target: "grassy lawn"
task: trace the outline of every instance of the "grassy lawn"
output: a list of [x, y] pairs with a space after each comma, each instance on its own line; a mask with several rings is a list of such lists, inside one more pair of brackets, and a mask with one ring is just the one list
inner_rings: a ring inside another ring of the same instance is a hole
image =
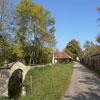
[[80, 63], [82, 64], [92, 71], [93, 72], [99, 77], [100, 77], [100, 70], [95, 68], [92, 66], [90, 66], [86, 64]]
[[[0, 100], [10, 100], [7, 98], [0, 98]], [[12, 100], [13, 100], [13, 99], [12, 98]]]
[[[25, 96], [20, 98], [19, 100], [60, 100], [69, 84], [72, 74], [73, 70], [73, 64], [75, 63], [72, 63], [68, 64], [57, 64], [53, 66], [50, 66], [42, 68], [36, 68], [31, 70], [27, 73], [26, 78], [24, 84], [25, 85], [28, 92], [27, 92]], [[30, 77], [32, 74], [32, 90], [30, 90]], [[6, 100], [8, 99], [3, 99]], [[2, 100], [1, 98], [0, 100]]]

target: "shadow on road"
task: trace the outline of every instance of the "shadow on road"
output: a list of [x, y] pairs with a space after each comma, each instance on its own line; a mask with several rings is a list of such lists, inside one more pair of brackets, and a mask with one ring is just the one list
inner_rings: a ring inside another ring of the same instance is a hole
[[68, 100], [66, 99], [71, 100], [100, 100], [100, 79], [99, 79], [90, 72], [92, 71], [90, 71], [86, 68], [85, 68], [81, 65], [78, 67], [74, 67], [74, 70], [78, 70], [82, 73], [80, 74], [85, 73], [85, 75], [81, 77], [79, 77], [78, 82], [81, 84], [85, 84], [88, 88], [87, 87], [88, 91], [89, 92], [85, 91], [81, 91], [80, 93], [75, 93], [77, 94], [73, 96], [69, 95], [64, 97], [65, 99], [63, 100]]
[[100, 96], [95, 93], [91, 92], [87, 93], [89, 92], [83, 92], [81, 93], [80, 93], [77, 95], [73, 97], [71, 96], [65, 96], [66, 100], [68, 99], [69, 100], [100, 100]]

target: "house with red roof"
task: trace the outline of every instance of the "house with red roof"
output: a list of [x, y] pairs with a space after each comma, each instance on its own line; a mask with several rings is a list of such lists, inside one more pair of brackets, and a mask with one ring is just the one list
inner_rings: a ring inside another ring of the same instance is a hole
[[55, 64], [57, 62], [67, 64], [72, 61], [72, 57], [71, 57], [65, 52], [63, 51], [54, 57], [55, 61]]

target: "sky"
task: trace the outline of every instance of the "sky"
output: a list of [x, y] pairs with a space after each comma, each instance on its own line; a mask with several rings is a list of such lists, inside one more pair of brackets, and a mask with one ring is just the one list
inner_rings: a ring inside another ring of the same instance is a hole
[[[98, 26], [100, 22], [97, 22], [97, 20], [100, 16], [100, 12], [97, 11], [97, 8], [100, 7], [100, 0], [31, 0], [34, 2], [38, 4], [40, 4], [44, 6], [44, 8], [45, 8], [51, 12], [52, 17], [55, 17], [55, 26], [56, 30], [55, 35], [57, 43], [57, 45], [56, 47], [61, 51], [66, 47], [67, 43], [73, 39], [75, 39], [79, 41], [82, 48], [83, 48], [83, 44], [84, 44], [86, 40], [93, 41], [95, 44], [96, 42], [96, 38], [99, 32], [100, 32], [100, 28]], [[20, 0], [17, 0], [17, 4], [19, 1]]]

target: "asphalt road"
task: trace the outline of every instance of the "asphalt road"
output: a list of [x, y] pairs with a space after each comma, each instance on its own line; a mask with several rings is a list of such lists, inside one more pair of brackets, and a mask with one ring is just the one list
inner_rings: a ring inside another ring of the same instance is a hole
[[62, 100], [100, 100], [100, 79], [97, 78], [92, 72], [82, 65], [76, 62], [74, 66], [74, 71], [72, 77], [72, 81], [69, 88], [67, 90], [66, 94], [63, 98]]

